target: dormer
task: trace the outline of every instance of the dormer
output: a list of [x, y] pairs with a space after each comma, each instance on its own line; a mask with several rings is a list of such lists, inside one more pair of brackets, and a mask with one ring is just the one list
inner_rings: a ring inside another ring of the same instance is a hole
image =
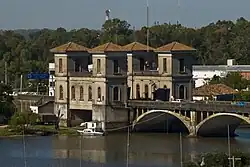
[[166, 45], [160, 47], [155, 50], [156, 53], [158, 53], [158, 57], [159, 67], [159, 71], [161, 74], [172, 75], [192, 75], [192, 66], [194, 63], [194, 54], [196, 51], [195, 49], [189, 46], [182, 44], [178, 42], [173, 42]]
[[93, 68], [93, 76], [98, 76], [117, 75], [122, 75], [126, 74], [127, 70], [127, 65], [126, 53], [120, 45], [115, 44], [111, 42], [109, 42], [102, 45], [96, 47], [90, 50], [91, 54], [92, 52]]
[[55, 75], [58, 76], [65, 76], [69, 73], [67, 72], [82, 71], [84, 64], [84, 60], [81, 59], [88, 59], [88, 55], [89, 57], [90, 55], [88, 52], [88, 48], [84, 47], [84, 46], [77, 44], [73, 42], [69, 42], [67, 43], [62, 45], [54, 48], [49, 51], [54, 54], [55, 68]]

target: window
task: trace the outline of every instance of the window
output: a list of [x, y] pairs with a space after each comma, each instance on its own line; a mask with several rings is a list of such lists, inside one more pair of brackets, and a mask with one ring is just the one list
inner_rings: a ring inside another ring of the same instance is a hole
[[113, 90], [113, 101], [118, 101], [119, 99], [119, 88], [118, 87], [114, 87]]
[[164, 89], [167, 89], [167, 87], [168, 86], [164, 85]]
[[101, 88], [99, 86], [97, 90], [98, 99], [100, 102], [101, 98]]
[[163, 72], [167, 72], [167, 59], [165, 58], [163, 58]]
[[101, 60], [99, 59], [97, 59], [97, 73], [101, 73]]
[[71, 88], [71, 99], [73, 100], [77, 99], [75, 97], [75, 87], [73, 85]]
[[63, 89], [62, 85], [60, 85], [59, 90], [59, 100], [63, 100]]
[[83, 101], [84, 99], [84, 89], [82, 85], [80, 88], [80, 101]]
[[152, 86], [152, 99], [155, 100], [156, 96], [155, 97], [155, 92], [157, 88], [156, 84], [155, 84], [153, 85]]
[[149, 90], [147, 83], [145, 86], [145, 98], [148, 99], [148, 88]]
[[185, 72], [185, 68], [184, 59], [179, 59], [179, 71], [180, 73], [184, 73]]
[[63, 72], [62, 65], [62, 59], [60, 57], [59, 62], [59, 73], [62, 73]]
[[144, 65], [145, 63], [143, 58], [140, 58], [140, 71], [144, 71]]
[[118, 60], [113, 60], [114, 71], [114, 75], [115, 74], [119, 73], [119, 67]]
[[185, 97], [185, 87], [182, 85], [180, 85], [179, 88], [179, 99], [184, 99]]
[[138, 83], [136, 86], [136, 99], [140, 99], [140, 87]]
[[90, 85], [88, 88], [88, 101], [92, 101], [92, 87]]

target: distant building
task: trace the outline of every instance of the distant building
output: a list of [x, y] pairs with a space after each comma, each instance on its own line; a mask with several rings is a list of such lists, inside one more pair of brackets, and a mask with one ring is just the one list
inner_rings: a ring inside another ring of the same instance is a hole
[[55, 63], [49, 63], [49, 76], [50, 74], [49, 81], [49, 96], [54, 96], [55, 88]]
[[[225, 98], [223, 99], [229, 98], [238, 93], [237, 91], [232, 88], [229, 87], [223, 84], [208, 84], [210, 85], [205, 85], [198, 87], [193, 90], [193, 100], [218, 100], [220, 98]], [[226, 100], [221, 100], [224, 101], [228, 101]], [[233, 100], [232, 98], [231, 100]]]
[[230, 60], [227, 60], [227, 65], [194, 65], [193, 68], [193, 79], [195, 82], [195, 87], [199, 87], [205, 84], [215, 76], [224, 77], [230, 72], [239, 72], [242, 76], [243, 77], [247, 79], [250, 79], [250, 65], [237, 65], [233, 64], [236, 62], [232, 59], [228, 59]]
[[192, 67], [194, 60], [195, 49], [177, 42], [173, 42], [156, 49], [137, 42], [134, 42], [125, 46], [120, 46], [110, 42], [90, 49], [72, 42], [59, 46], [51, 50], [55, 58], [55, 113], [59, 112], [63, 115], [62, 120], [66, 120], [68, 125], [74, 125], [89, 121], [93, 121], [100, 122], [100, 126], [104, 129], [114, 127], [127, 125], [128, 117], [133, 117], [133, 113], [128, 114], [128, 110], [126, 106], [127, 99], [154, 99], [154, 93], [156, 89], [161, 88], [169, 89], [169, 94], [176, 99], [192, 99]]

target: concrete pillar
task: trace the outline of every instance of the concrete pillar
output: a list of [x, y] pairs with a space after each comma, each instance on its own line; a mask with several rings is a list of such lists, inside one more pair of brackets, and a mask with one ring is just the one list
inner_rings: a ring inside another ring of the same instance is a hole
[[136, 109], [136, 120], [139, 116], [139, 109]]
[[206, 112], [207, 116], [208, 119], [209, 116], [209, 112]]
[[196, 136], [196, 132], [197, 118], [197, 112], [195, 111], [190, 111], [190, 132], [189, 136]]
[[201, 110], [201, 121], [205, 120], [204, 119], [203, 112]]

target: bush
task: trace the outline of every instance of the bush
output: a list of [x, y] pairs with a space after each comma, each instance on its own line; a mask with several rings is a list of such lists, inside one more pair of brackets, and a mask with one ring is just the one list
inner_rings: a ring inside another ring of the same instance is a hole
[[40, 122], [40, 118], [38, 114], [30, 112], [16, 112], [11, 118], [9, 123], [11, 127], [16, 128], [20, 128], [24, 130], [24, 129], [30, 127], [28, 126], [34, 125], [38, 122]]

